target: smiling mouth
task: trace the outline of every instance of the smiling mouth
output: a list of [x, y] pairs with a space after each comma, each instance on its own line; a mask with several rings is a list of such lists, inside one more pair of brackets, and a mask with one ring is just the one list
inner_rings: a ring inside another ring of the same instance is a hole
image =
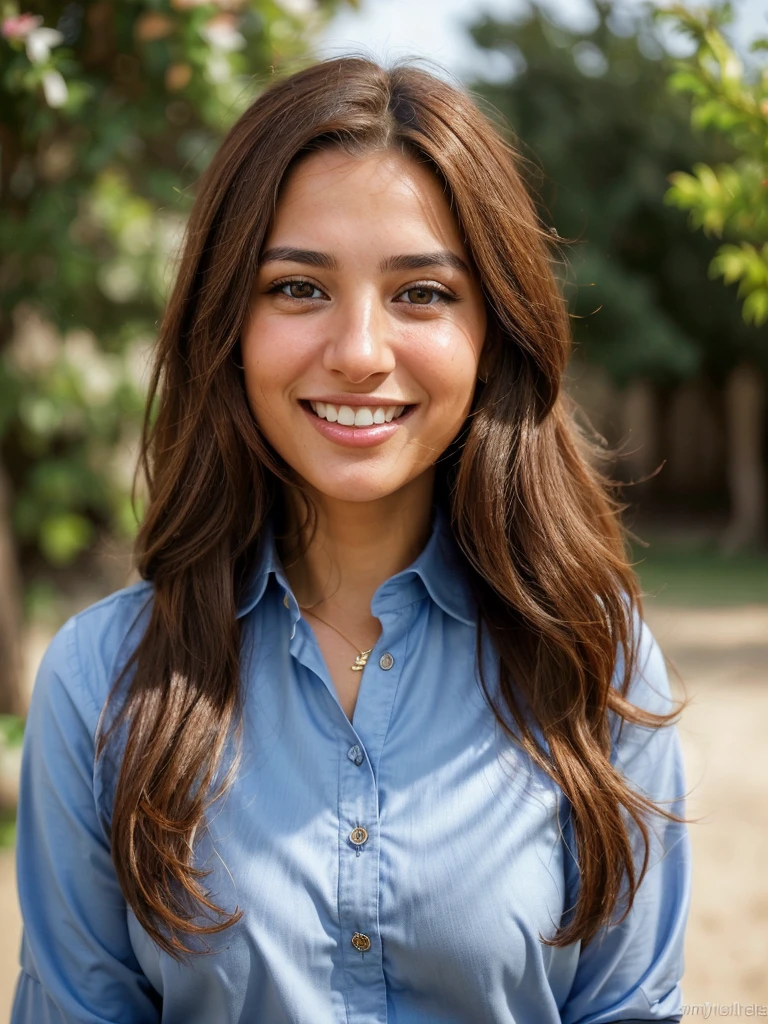
[[389, 423], [397, 420], [413, 409], [415, 405], [383, 406], [357, 406], [335, 405], [318, 401], [312, 401], [302, 400], [300, 404], [314, 415], [331, 423], [337, 423], [343, 426], [367, 427]]

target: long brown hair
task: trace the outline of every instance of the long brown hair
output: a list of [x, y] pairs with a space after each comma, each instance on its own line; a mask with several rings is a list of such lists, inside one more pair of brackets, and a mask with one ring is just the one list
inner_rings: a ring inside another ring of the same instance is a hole
[[[543, 941], [558, 946], [591, 939], [617, 906], [624, 879], [628, 882], [627, 914], [648, 864], [648, 815], [683, 820], [633, 790], [611, 762], [610, 713], [650, 729], [668, 724], [679, 712], [655, 715], [629, 704], [626, 695], [636, 666], [641, 599], [612, 482], [601, 467], [601, 448], [576, 426], [575, 409], [561, 388], [571, 345], [569, 317], [553, 272], [553, 243], [522, 180], [517, 151], [466, 93], [408, 62], [387, 70], [364, 58], [348, 57], [317, 63], [269, 87], [233, 126], [202, 178], [159, 337], [144, 429], [141, 462], [150, 500], [135, 543], [138, 572], [154, 586], [146, 628], [118, 682], [133, 674], [110, 727], [99, 737], [99, 755], [119, 723], [125, 736], [111, 819], [112, 856], [124, 897], [149, 935], [177, 960], [195, 951], [184, 938], [222, 931], [243, 914], [227, 914], [210, 900], [194, 862], [194, 838], [212, 802], [225, 792], [237, 771], [237, 754], [229, 761], [228, 742], [239, 751], [241, 632], [235, 609], [266, 519], [292, 474], [263, 440], [246, 401], [238, 347], [261, 249], [287, 172], [303, 154], [330, 144], [357, 153], [395, 148], [428, 165], [443, 183], [485, 293], [488, 312], [487, 369], [462, 432], [438, 464], [436, 497], [445, 504], [478, 602], [481, 630], [487, 630], [498, 653], [502, 707], [494, 703], [480, 662], [482, 688], [499, 723], [554, 780], [570, 803], [580, 878], [578, 902], [569, 925]], [[638, 873], [626, 816], [642, 835], [646, 854]], [[621, 651], [624, 676], [612, 686]]]

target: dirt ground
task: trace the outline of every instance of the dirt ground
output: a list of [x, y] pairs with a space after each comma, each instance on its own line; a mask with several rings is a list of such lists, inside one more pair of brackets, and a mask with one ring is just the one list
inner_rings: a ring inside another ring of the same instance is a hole
[[[761, 1016], [768, 1011], [768, 817], [768, 605], [705, 610], [656, 606], [646, 603], [646, 619], [663, 649], [682, 678], [687, 696], [694, 697], [679, 726], [686, 757], [689, 793], [688, 814], [701, 820], [691, 827], [694, 856], [693, 900], [687, 936], [684, 999], [687, 1004], [720, 1004], [708, 1010], [709, 1020], [724, 1016]], [[21, 924], [16, 899], [12, 853], [0, 853], [0, 1021], [8, 1021], [16, 975]], [[672, 672], [673, 688], [678, 695], [682, 692]], [[691, 1015], [705, 1016], [700, 1008]]]

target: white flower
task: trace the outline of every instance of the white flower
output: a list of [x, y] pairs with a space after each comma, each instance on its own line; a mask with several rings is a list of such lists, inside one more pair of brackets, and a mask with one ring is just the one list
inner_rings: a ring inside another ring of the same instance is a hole
[[278, 5], [286, 13], [298, 17], [308, 16], [314, 12], [316, 8], [316, 0], [277, 0]]
[[242, 49], [246, 44], [246, 40], [237, 29], [237, 18], [229, 14], [219, 14], [210, 19], [200, 30], [201, 35], [213, 48], [224, 52], [228, 52]]
[[133, 265], [126, 261], [117, 260], [102, 266], [97, 273], [97, 283], [105, 296], [115, 302], [127, 302], [134, 298], [141, 290], [141, 280]]
[[64, 39], [63, 34], [57, 30], [44, 27], [39, 27], [32, 30], [26, 37], [26, 52], [31, 63], [43, 63], [49, 58], [51, 48], [60, 44]]
[[62, 75], [57, 70], [49, 69], [44, 72], [42, 79], [43, 89], [47, 103], [52, 108], [57, 108], [61, 107], [66, 103], [68, 96], [68, 90], [67, 85]]
[[209, 56], [206, 63], [206, 70], [209, 81], [214, 84], [222, 84], [231, 78], [231, 67], [226, 57], [220, 53], [213, 52]]
[[52, 324], [43, 317], [37, 309], [25, 302], [17, 304], [13, 314], [13, 328], [9, 353], [12, 364], [24, 374], [33, 375], [43, 374], [51, 370], [56, 364], [60, 355], [62, 340], [59, 333]]
[[104, 405], [112, 398], [122, 375], [119, 357], [100, 351], [94, 334], [87, 330], [75, 329], [68, 332], [64, 340], [64, 349], [66, 362], [77, 377], [83, 396], [89, 404]]
[[116, 357], [102, 356], [81, 369], [79, 381], [85, 400], [94, 405], [105, 405], [113, 396], [116, 389], [119, 385], [119, 365]]

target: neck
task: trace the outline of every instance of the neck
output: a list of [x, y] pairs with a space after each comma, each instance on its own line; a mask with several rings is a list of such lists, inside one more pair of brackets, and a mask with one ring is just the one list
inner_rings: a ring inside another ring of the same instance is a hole
[[[433, 484], [433, 473], [425, 473], [397, 492], [374, 501], [353, 502], [334, 499], [313, 490], [308, 493], [317, 511], [317, 526], [313, 537], [301, 536], [301, 543], [286, 544], [280, 551], [287, 578], [301, 607], [315, 607], [320, 611], [334, 610], [338, 614], [357, 620], [370, 616], [371, 598], [382, 583], [411, 564], [424, 547], [430, 534]], [[301, 498], [298, 492], [289, 489], [286, 494], [291, 536], [297, 536], [296, 523], [300, 521]]]

